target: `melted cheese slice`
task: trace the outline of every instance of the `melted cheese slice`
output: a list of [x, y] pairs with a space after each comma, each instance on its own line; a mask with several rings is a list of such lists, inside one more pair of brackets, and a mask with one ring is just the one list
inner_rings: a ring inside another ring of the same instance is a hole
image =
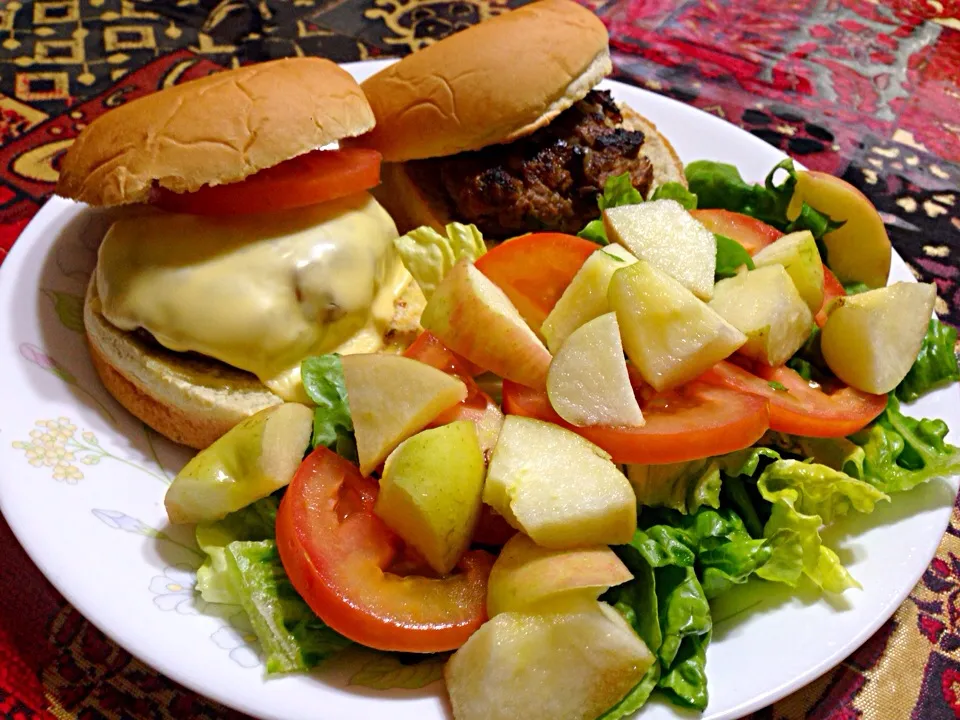
[[300, 398], [299, 363], [305, 356], [335, 351], [368, 352], [381, 348], [383, 334], [394, 314], [394, 301], [410, 279], [392, 245], [398, 233], [389, 214], [367, 193], [339, 201], [282, 213], [242, 217], [206, 217], [149, 212], [117, 221], [109, 230], [99, 250], [97, 281], [104, 317], [121, 330], [145, 329], [167, 349], [200, 353], [252, 373], [284, 399]]

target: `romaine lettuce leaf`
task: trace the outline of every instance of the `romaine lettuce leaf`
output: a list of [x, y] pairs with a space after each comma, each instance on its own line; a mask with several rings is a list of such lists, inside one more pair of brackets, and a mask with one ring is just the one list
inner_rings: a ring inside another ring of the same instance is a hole
[[904, 401], [912, 401], [933, 389], [943, 384], [960, 380], [960, 369], [956, 353], [957, 328], [941, 323], [938, 319], [932, 318], [917, 358], [907, 375], [895, 390], [897, 397]]
[[686, 462], [656, 465], [641, 465], [631, 466], [628, 472], [637, 497], [638, 505], [649, 507], [667, 507], [683, 513], [696, 513], [701, 506], [719, 507], [721, 484], [719, 466], [713, 459], [707, 459]]
[[318, 446], [328, 447], [347, 459], [355, 462], [357, 458], [352, 419], [350, 413], [341, 360], [337, 353], [305, 358], [301, 364], [301, 377], [304, 388], [311, 401], [316, 405], [311, 449]]
[[[803, 202], [799, 216], [792, 221], [788, 219], [787, 213], [797, 180], [792, 160], [786, 159], [774, 167], [767, 176], [763, 185], [745, 183], [736, 167], [728, 164], [703, 160], [687, 164], [685, 172], [690, 191], [697, 195], [699, 208], [719, 208], [745, 214], [767, 223], [785, 232], [810, 230], [818, 241], [828, 232], [842, 226]], [[774, 183], [779, 170], [787, 173], [781, 184]]]
[[707, 634], [712, 628], [712, 623], [709, 604], [693, 567], [666, 566], [655, 571], [660, 626], [663, 637], [661, 645], [657, 653], [664, 668], [671, 668], [684, 638]]
[[296, 592], [285, 572], [274, 540], [263, 540], [258, 542], [232, 542], [225, 548], [226, 563], [231, 583], [247, 615], [264, 651], [267, 674], [303, 671], [318, 665], [332, 655], [352, 643], [325, 625]]
[[711, 637], [711, 630], [701, 635], [691, 635], [684, 637], [674, 663], [667, 672], [662, 674], [657, 683], [657, 688], [665, 692], [673, 703], [701, 711], [706, 708], [708, 700], [706, 668], [706, 649]]
[[883, 492], [890, 493], [906, 491], [933, 478], [946, 476], [960, 472], [960, 449], [949, 444], [944, 439], [948, 430], [946, 423], [937, 419], [926, 419], [918, 420], [905, 415], [900, 410], [900, 404], [895, 395], [891, 393], [886, 409], [873, 424], [849, 438], [864, 450], [862, 479]]
[[411, 274], [428, 300], [446, 275], [458, 261], [465, 259], [474, 262], [487, 251], [481, 232], [473, 225], [465, 225], [454, 222], [445, 227], [446, 235], [442, 235], [429, 226], [421, 226], [394, 240], [394, 245], [405, 267]]
[[749, 270], [755, 269], [755, 265], [746, 249], [737, 241], [720, 234], [714, 233], [717, 243], [715, 280], [735, 276], [740, 268], [744, 266]]
[[616, 705], [600, 716], [597, 720], [619, 720], [631, 716], [644, 706], [652, 693], [657, 687], [661, 672], [660, 661], [655, 661], [648, 670], [641, 681]]
[[229, 580], [225, 550], [226, 546], [235, 541], [255, 541], [275, 538], [276, 516], [280, 500], [275, 496], [271, 495], [227, 516], [218, 522], [197, 524], [196, 537], [198, 546], [208, 556], [197, 572], [196, 587], [206, 602], [228, 604], [239, 604], [239, 598]]
[[681, 567], [692, 567], [695, 559], [693, 550], [696, 546], [696, 541], [680, 528], [663, 525], [655, 525], [644, 530], [638, 529], [630, 543], [651, 567], [658, 568], [670, 565]]
[[[629, 172], [614, 176], [608, 176], [605, 182], [603, 193], [597, 197], [598, 208], [600, 212], [608, 208], [641, 203], [644, 197], [633, 187]], [[602, 245], [609, 244], [602, 219], [598, 218], [591, 221], [579, 232], [578, 236]]]
[[688, 210], [693, 210], [697, 208], [698, 200], [696, 195], [688, 190], [685, 186], [677, 182], [667, 182], [655, 188], [649, 199], [652, 201], [656, 200], [665, 199], [675, 200]]

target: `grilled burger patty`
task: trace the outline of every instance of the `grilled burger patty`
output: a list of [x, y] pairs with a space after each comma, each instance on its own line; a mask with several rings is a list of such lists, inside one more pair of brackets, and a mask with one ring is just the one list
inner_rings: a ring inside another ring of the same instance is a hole
[[543, 128], [517, 141], [443, 158], [419, 161], [423, 171], [438, 175], [442, 186], [456, 210], [458, 219], [474, 223], [487, 237], [500, 238], [529, 231], [546, 230], [575, 233], [598, 215], [596, 198], [608, 177], [628, 172], [635, 187], [645, 196], [654, 177], [651, 162], [642, 153], [644, 133], [623, 128], [623, 117], [608, 91], [593, 90]]

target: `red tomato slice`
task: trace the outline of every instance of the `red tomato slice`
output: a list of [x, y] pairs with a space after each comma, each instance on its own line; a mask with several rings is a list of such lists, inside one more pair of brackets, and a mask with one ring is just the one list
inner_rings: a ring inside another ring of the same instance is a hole
[[468, 385], [468, 393], [477, 388], [472, 378], [484, 372], [484, 369], [446, 347], [440, 339], [429, 331], [424, 331], [417, 338], [403, 353], [405, 357], [412, 358], [457, 377]]
[[356, 466], [321, 446], [305, 459], [284, 495], [277, 517], [276, 530], [279, 555], [295, 589], [326, 624], [346, 637], [368, 647], [401, 652], [437, 652], [458, 649], [486, 619], [487, 578], [494, 558], [483, 551], [468, 551], [463, 557], [455, 574], [442, 578], [395, 574], [388, 570], [395, 560], [403, 560], [401, 540], [373, 513], [370, 498], [376, 496], [376, 482], [361, 476]]
[[531, 327], [537, 331], [588, 256], [601, 247], [595, 243], [572, 235], [557, 233], [531, 233], [504, 242], [479, 258], [475, 264], [480, 271], [502, 289]]
[[161, 188], [156, 189], [153, 199], [155, 205], [172, 212], [200, 215], [242, 215], [280, 211], [307, 206], [347, 196], [376, 186], [380, 181], [381, 154], [372, 150], [353, 148], [337, 150], [318, 150], [293, 158], [273, 167], [262, 170], [237, 183], [203, 187], [196, 191], [187, 193], [177, 193]]
[[690, 213], [711, 232], [723, 235], [739, 242], [752, 255], [784, 235], [781, 231], [763, 222], [746, 215], [721, 209], [697, 209]]
[[826, 310], [830, 303], [835, 299], [846, 295], [845, 289], [833, 272], [824, 264], [824, 301], [815, 317], [815, 321], [818, 326], [822, 328], [826, 322], [827, 318]]
[[617, 463], [659, 464], [686, 461], [739, 450], [756, 443], [768, 428], [767, 403], [760, 397], [694, 382], [672, 391], [653, 396], [642, 408], [646, 424], [639, 428], [595, 427], [575, 427], [562, 420], [551, 407], [546, 392], [535, 390], [504, 380], [504, 412], [552, 422], [570, 429], [607, 451]]
[[[703, 382], [766, 398], [770, 404], [770, 428], [776, 431], [811, 437], [844, 437], [861, 429], [878, 416], [886, 408], [887, 396], [865, 393], [838, 382], [833, 387], [825, 388], [807, 382], [795, 371], [786, 367], [771, 368], [759, 365], [755, 367], [755, 374], [729, 362], [722, 361], [698, 379]], [[774, 389], [770, 382], [782, 384], [787, 390]]]

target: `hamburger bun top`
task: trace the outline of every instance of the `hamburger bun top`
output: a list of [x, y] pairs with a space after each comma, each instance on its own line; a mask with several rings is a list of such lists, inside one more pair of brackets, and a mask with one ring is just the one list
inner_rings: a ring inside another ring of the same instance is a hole
[[366, 80], [362, 85], [377, 120], [375, 129], [350, 145], [377, 149], [388, 163], [451, 155], [511, 141], [534, 132], [587, 94], [611, 69], [606, 28], [594, 14], [572, 0], [540, 0], [455, 34], [407, 57]]
[[177, 85], [127, 103], [99, 117], [84, 130], [63, 157], [56, 193], [97, 207], [146, 202], [154, 185], [177, 192], [192, 192], [203, 186], [237, 182], [252, 174], [341, 139], [361, 134], [373, 128], [374, 116], [363, 92], [350, 75], [331, 61], [318, 58], [290, 58], [247, 66]]

